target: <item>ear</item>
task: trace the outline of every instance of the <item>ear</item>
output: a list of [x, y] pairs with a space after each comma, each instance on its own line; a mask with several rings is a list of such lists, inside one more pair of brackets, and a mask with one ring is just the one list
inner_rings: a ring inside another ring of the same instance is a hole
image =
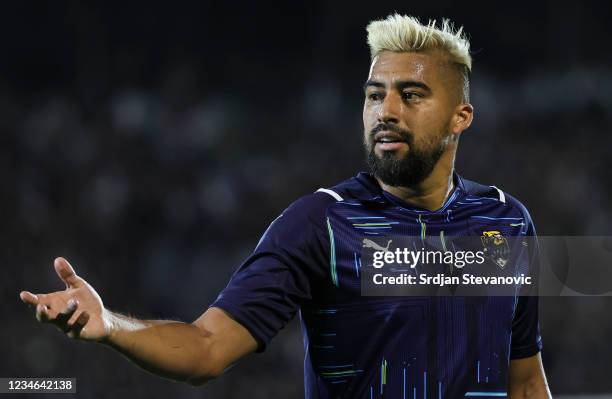
[[456, 135], [459, 135], [463, 131], [469, 127], [472, 121], [473, 117], [473, 106], [468, 103], [462, 103], [456, 107], [455, 112], [452, 119], [451, 128], [451, 132]]

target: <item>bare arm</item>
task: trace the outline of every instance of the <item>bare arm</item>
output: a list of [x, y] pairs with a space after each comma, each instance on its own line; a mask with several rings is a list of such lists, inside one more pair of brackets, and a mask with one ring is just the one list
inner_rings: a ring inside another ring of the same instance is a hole
[[509, 399], [547, 399], [552, 398], [545, 376], [540, 354], [538, 354], [531, 357], [513, 360], [510, 361], [509, 380]]
[[87, 282], [75, 274], [74, 270], [64, 258], [56, 258], [54, 265], [57, 273], [66, 285], [66, 290], [52, 293], [35, 295], [26, 291], [21, 292], [20, 297], [25, 303], [36, 307], [36, 316], [39, 321], [53, 324], [72, 338], [94, 341], [109, 345], [146, 370], [165, 377], [194, 384], [200, 384], [218, 376], [230, 365], [257, 348], [257, 342], [246, 329], [218, 308], [210, 308], [192, 323], [170, 321], [140, 320], [114, 313], [104, 308], [101, 298]]

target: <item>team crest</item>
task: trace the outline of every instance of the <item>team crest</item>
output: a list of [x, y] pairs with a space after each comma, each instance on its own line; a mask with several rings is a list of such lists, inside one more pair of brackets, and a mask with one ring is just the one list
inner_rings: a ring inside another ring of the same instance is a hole
[[502, 269], [506, 266], [510, 252], [507, 240], [499, 231], [483, 231], [481, 238], [485, 254], [489, 258]]

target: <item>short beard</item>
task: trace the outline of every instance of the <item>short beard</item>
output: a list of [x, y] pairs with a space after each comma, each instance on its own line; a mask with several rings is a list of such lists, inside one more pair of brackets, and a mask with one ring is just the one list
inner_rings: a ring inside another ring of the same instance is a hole
[[[385, 125], [384, 129], [374, 129], [365, 145], [368, 166], [371, 174], [378, 178], [384, 183], [390, 186], [413, 187], [424, 181], [432, 172], [445, 150], [445, 140], [441, 140], [429, 151], [416, 148], [414, 144], [414, 136], [409, 132], [394, 126]], [[409, 145], [409, 153], [403, 158], [398, 158], [393, 152], [387, 151], [383, 152], [382, 157], [378, 157], [375, 152], [375, 144], [373, 136], [378, 130], [390, 130], [402, 135], [402, 139]]]

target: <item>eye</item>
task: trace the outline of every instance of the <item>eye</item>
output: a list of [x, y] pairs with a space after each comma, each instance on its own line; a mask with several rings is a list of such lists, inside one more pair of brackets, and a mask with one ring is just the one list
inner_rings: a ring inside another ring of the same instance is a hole
[[383, 97], [383, 95], [381, 93], [377, 92], [371, 92], [366, 95], [367, 99], [371, 101], [378, 101], [382, 99]]
[[402, 95], [403, 99], [408, 101], [412, 100], [416, 100], [422, 97], [419, 93], [415, 92], [403, 92]]

